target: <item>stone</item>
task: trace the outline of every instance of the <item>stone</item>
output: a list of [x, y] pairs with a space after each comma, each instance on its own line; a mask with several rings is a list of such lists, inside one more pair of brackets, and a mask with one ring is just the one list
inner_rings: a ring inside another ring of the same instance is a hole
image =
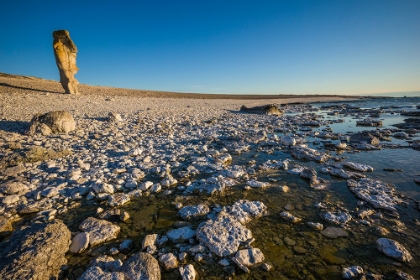
[[167, 236], [171, 242], [176, 243], [181, 243], [186, 241], [193, 237], [196, 233], [196, 231], [188, 227], [180, 227], [182, 228], [174, 229], [173, 229], [168, 232], [167, 231]]
[[349, 233], [345, 230], [341, 228], [329, 226], [325, 230], [321, 231], [321, 234], [326, 237], [329, 238], [334, 239], [340, 237], [348, 237], [349, 235]]
[[89, 245], [93, 246], [115, 239], [118, 235], [120, 231], [120, 227], [111, 223], [107, 221], [98, 219], [91, 217], [89, 217], [82, 222], [79, 227], [80, 229], [89, 234]]
[[323, 224], [319, 223], [311, 222], [306, 222], [306, 225], [315, 230], [322, 231], [324, 227], [323, 228]]
[[143, 191], [146, 191], [152, 187], [153, 183], [154, 182], [149, 181], [145, 181], [147, 182], [144, 182], [139, 185], [139, 189]]
[[124, 263], [120, 270], [125, 275], [126, 279], [134, 280], [135, 279], [140, 280], [144, 279], [153, 280], [161, 280], [161, 274], [159, 264], [157, 260], [151, 255], [147, 253], [140, 252], [132, 256], [127, 260]]
[[53, 46], [56, 62], [60, 75], [60, 82], [65, 91], [66, 94], [78, 94], [78, 88], [77, 90], [78, 81], [74, 77], [78, 70], [76, 64], [76, 60], [77, 48], [73, 41], [71, 40], [69, 32], [66, 30], [58, 30], [53, 32]]
[[246, 182], [248, 186], [252, 187], [253, 188], [264, 188], [269, 186], [270, 184], [267, 182], [260, 182], [255, 180], [251, 180]]
[[104, 272], [100, 267], [96, 266], [92, 266], [87, 269], [78, 279], [79, 280], [124, 280], [124, 274], [120, 272]]
[[374, 136], [370, 133], [367, 131], [362, 131], [364, 132], [359, 132], [355, 133], [350, 136], [350, 141], [355, 142], [360, 142], [365, 143], [371, 145], [377, 145], [380, 143], [378, 138]]
[[34, 115], [31, 121], [30, 127], [26, 134], [30, 135], [41, 134], [46, 136], [52, 134], [63, 134], [61, 133], [67, 134], [72, 131], [76, 129], [76, 123], [74, 119], [70, 113], [66, 111], [52, 111], [45, 114], [38, 114]]
[[197, 275], [196, 271], [195, 270], [193, 265], [191, 264], [186, 265], [181, 267], [179, 267], [179, 271], [182, 280], [195, 280]]
[[208, 206], [204, 204], [200, 204], [198, 205], [186, 206], [181, 209], [178, 213], [178, 214], [182, 219], [187, 220], [193, 220], [201, 218], [208, 214], [210, 210]]
[[245, 224], [252, 220], [254, 218], [259, 218], [266, 214], [267, 212], [267, 208], [262, 202], [256, 201], [240, 200], [236, 202], [229, 208], [229, 214], [235, 217], [240, 223]]
[[108, 121], [111, 122], [122, 122], [123, 120], [120, 114], [114, 112], [110, 112], [108, 115]]
[[291, 152], [292, 156], [298, 159], [300, 159], [314, 161], [321, 163], [327, 161], [330, 157], [331, 156], [327, 154], [308, 147], [302, 146], [294, 146]]
[[398, 270], [397, 273], [394, 278], [396, 280], [416, 280], [416, 278], [415, 278], [411, 275], [405, 272]]
[[245, 105], [241, 106], [240, 111], [243, 112], [247, 113], [260, 114], [273, 115], [280, 116], [284, 114], [284, 112], [280, 110], [279, 109], [277, 105], [273, 104], [269, 104], [267, 105], [251, 107], [246, 107]]
[[0, 237], [6, 236], [7, 235], [11, 233], [13, 229], [12, 225], [10, 220], [2, 215], [1, 217], [0, 215]]
[[15, 231], [9, 239], [0, 244], [0, 278], [5, 280], [18, 279], [43, 279], [48, 280], [52, 278], [57, 279], [62, 267], [68, 263], [65, 255], [69, 248], [70, 242], [71, 234], [66, 225], [61, 221], [56, 219], [49, 223], [34, 223]]
[[352, 193], [358, 198], [369, 203], [374, 207], [391, 211], [396, 211], [395, 206], [402, 202], [397, 196], [394, 185], [384, 183], [381, 181], [368, 178], [363, 178], [357, 181], [353, 180], [348, 180], [347, 183]]
[[286, 136], [282, 138], [280, 143], [285, 146], [292, 146], [296, 145], [296, 139], [290, 136]]
[[302, 221], [302, 219], [297, 217], [296, 217], [288, 212], [286, 211], [284, 211], [280, 213], [280, 216], [284, 219], [290, 222], [294, 223], [298, 223], [298, 222]]
[[351, 215], [347, 213], [339, 211], [335, 212], [330, 212], [326, 211], [320, 213], [320, 217], [325, 220], [331, 223], [338, 225], [342, 224], [346, 224], [348, 222], [352, 219]]
[[120, 269], [122, 265], [122, 261], [120, 260], [115, 260], [113, 257], [105, 255], [102, 255], [97, 257], [92, 261], [91, 262], [91, 266], [98, 267], [105, 271], [111, 271], [116, 272]]
[[3, 184], [0, 189], [0, 192], [4, 194], [9, 195], [15, 194], [20, 195], [26, 194], [29, 190], [29, 188], [24, 184], [20, 182], [8, 182], [4, 184]]
[[3, 197], [2, 202], [4, 205], [9, 205], [14, 204], [19, 201], [19, 196], [14, 194], [12, 195], [10, 195]]
[[134, 245], [132, 240], [128, 239], [124, 239], [126, 240], [123, 240], [119, 246], [119, 249], [121, 252], [126, 254], [127, 253], [132, 249]]
[[158, 236], [158, 234], [148, 234], [150, 235], [146, 235], [142, 243], [142, 250], [143, 250], [150, 246], [155, 246], [157, 242]]
[[73, 253], [80, 253], [87, 249], [87, 248], [89, 244], [89, 234], [84, 232], [80, 232], [82, 233], [78, 233], [72, 240], [72, 242], [70, 246], [69, 251]]
[[378, 250], [383, 253], [387, 256], [398, 260], [404, 262], [409, 262], [413, 259], [409, 251], [402, 245], [396, 241], [391, 239], [385, 238], [379, 238], [376, 242]]
[[108, 197], [108, 205], [111, 207], [116, 207], [121, 206], [129, 202], [130, 200], [130, 196], [126, 194], [122, 193], [117, 193]]
[[363, 274], [363, 268], [359, 266], [352, 266], [350, 267], [346, 267], [342, 269], [342, 279], [355, 279], [361, 275]]
[[237, 251], [241, 243], [246, 241], [252, 238], [252, 232], [244, 226], [236, 219], [231, 215], [225, 212], [220, 212], [218, 216], [213, 220], [209, 220], [200, 224], [197, 229], [196, 238], [218, 256], [223, 257], [233, 254]]
[[342, 165], [348, 168], [359, 171], [364, 172], [372, 172], [374, 171], [373, 167], [372, 167], [368, 165], [358, 163], [348, 162], [343, 162]]
[[248, 248], [250, 249], [246, 249], [240, 250], [238, 251], [235, 256], [238, 261], [242, 264], [248, 267], [250, 267], [256, 264], [263, 262], [265, 258], [263, 254], [260, 249], [256, 248]]
[[180, 265], [179, 264], [177, 257], [172, 253], [166, 253], [168, 254], [164, 254], [159, 257], [159, 261], [164, 269], [167, 270], [171, 270], [176, 268]]

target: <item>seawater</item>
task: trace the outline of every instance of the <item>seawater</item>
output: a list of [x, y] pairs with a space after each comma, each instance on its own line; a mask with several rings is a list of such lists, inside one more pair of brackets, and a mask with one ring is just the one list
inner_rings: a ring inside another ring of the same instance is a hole
[[[315, 205], [322, 202], [330, 210], [340, 210], [347, 211], [355, 217], [359, 208], [358, 201], [347, 187], [346, 180], [318, 173], [331, 183], [327, 190], [317, 191], [310, 188], [308, 182], [297, 175], [288, 174], [286, 170], [276, 170], [256, 173], [258, 180], [271, 182], [272, 188], [244, 190], [244, 184], [237, 185], [223, 196], [195, 196], [187, 204], [203, 203], [229, 205], [240, 199], [256, 200], [261, 201], [268, 207], [269, 215], [252, 221], [247, 225], [256, 240], [251, 246], [261, 249], [265, 256], [265, 261], [274, 267], [268, 272], [258, 267], [252, 269], [250, 274], [243, 273], [234, 265], [225, 268], [217, 263], [222, 258], [205, 259], [202, 263], [195, 262], [193, 256], [189, 256], [188, 263], [192, 263], [202, 279], [341, 279], [342, 268], [357, 265], [361, 266], [365, 272], [384, 275], [386, 279], [393, 279], [396, 270], [405, 271], [415, 277], [420, 277], [420, 214], [415, 200], [420, 200], [420, 186], [414, 183], [414, 175], [420, 175], [420, 151], [409, 148], [406, 141], [393, 138], [392, 143], [402, 144], [402, 148], [392, 149], [386, 148], [375, 151], [365, 151], [346, 153], [331, 152], [333, 156], [341, 157], [346, 161], [350, 161], [372, 165], [375, 171], [367, 174], [369, 178], [375, 178], [387, 183], [395, 184], [397, 190], [407, 197], [407, 204], [398, 207], [399, 219], [381, 210], [374, 210], [382, 214], [382, 218], [373, 219], [371, 225], [360, 224], [356, 218], [345, 227], [350, 236], [333, 239], [326, 238], [303, 223], [293, 224], [282, 219], [278, 213], [288, 208], [292, 214], [306, 221], [318, 222], [329, 225], [319, 217], [320, 210]], [[121, 231], [119, 239], [97, 249], [97, 254], [112, 247], [117, 247], [122, 240], [128, 238], [134, 241], [134, 252], [139, 252], [144, 235], [155, 233], [164, 234], [173, 228], [173, 222], [181, 220], [173, 206], [174, 196], [166, 197], [162, 193], [146, 197], [134, 198], [131, 203], [123, 206], [122, 210], [129, 211], [131, 218], [128, 223], [120, 223]], [[420, 104], [420, 98], [393, 98], [395, 99], [367, 100], [350, 103], [363, 108], [377, 108], [383, 106], [398, 106], [381, 115], [384, 125], [379, 129], [392, 128], [392, 124], [403, 122], [404, 117], [390, 111], [403, 110], [414, 110], [416, 105]], [[234, 156], [232, 164], [245, 165], [251, 160], [255, 160], [258, 165], [269, 160], [279, 160], [290, 159], [293, 164], [312, 167], [319, 171], [321, 164], [293, 159], [287, 149], [280, 148], [269, 151], [252, 151]], [[389, 231], [387, 237], [402, 243], [412, 254], [414, 259], [410, 264], [402, 263], [385, 256], [376, 249], [376, 240], [380, 237], [375, 230], [379, 225]], [[350, 116], [329, 116], [327, 111], [319, 111], [315, 113], [326, 119], [344, 119], [344, 122], [329, 125], [333, 131], [344, 133], [375, 129], [370, 127], [358, 127], [354, 118]], [[95, 206], [84, 205], [70, 211], [61, 218], [67, 220], [70, 228], [75, 231], [83, 219], [94, 214]], [[77, 255], [69, 255], [69, 269], [66, 276], [70, 279], [75, 279], [86, 269], [90, 258], [87, 254]], [[180, 279], [179, 272], [175, 271], [162, 271], [162, 279]], [[305, 137], [308, 145], [319, 149], [318, 138]], [[287, 193], [282, 193], [276, 186], [288, 185], [291, 190]], [[383, 168], [396, 168], [403, 172], [385, 172]], [[169, 252], [174, 249], [174, 245], [170, 244], [165, 249]], [[319, 108], [327, 103], [317, 103], [312, 106]], [[125, 258], [120, 254], [114, 258]], [[321, 130], [322, 126], [313, 130]]]

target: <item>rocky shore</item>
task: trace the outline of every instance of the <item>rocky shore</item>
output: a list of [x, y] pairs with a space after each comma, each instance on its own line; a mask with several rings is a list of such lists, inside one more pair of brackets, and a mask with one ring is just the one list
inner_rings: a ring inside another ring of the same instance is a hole
[[[160, 96], [145, 92], [137, 96], [129, 90], [79, 86], [80, 95], [60, 95], [60, 85], [56, 82], [14, 77], [0, 77], [0, 97], [2, 102], [0, 126], [0, 239], [0, 279], [231, 279], [416, 279], [420, 273], [419, 248], [419, 202], [398, 192], [394, 185], [370, 177], [376, 169], [368, 163], [347, 160], [341, 155], [388, 148], [389, 139], [408, 139], [417, 135], [416, 128], [379, 129], [383, 122], [373, 118], [382, 112], [347, 106], [325, 108], [333, 115], [357, 115], [366, 131], [345, 134], [334, 132], [329, 126], [340, 121], [319, 118], [316, 109], [307, 104], [287, 104], [293, 103], [341, 100], [346, 98], [324, 96], [320, 97], [277, 99], [223, 99], [179, 98]], [[276, 104], [279, 111], [272, 115], [254, 108], [266, 108], [266, 104]], [[352, 197], [341, 198], [339, 194], [344, 188]], [[315, 145], [309, 146], [306, 140], [311, 137], [317, 139]]]

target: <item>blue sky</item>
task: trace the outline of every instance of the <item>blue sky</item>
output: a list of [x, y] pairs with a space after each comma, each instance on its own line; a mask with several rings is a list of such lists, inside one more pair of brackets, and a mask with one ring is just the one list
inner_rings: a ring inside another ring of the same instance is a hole
[[82, 83], [96, 85], [167, 91], [237, 94], [359, 94], [366, 93], [420, 91], [420, 0], [377, 0], [249, 1], [245, 0], [203, 1], [85, 1], [15, 0], [1, 2], [0, 10], [0, 72], [33, 76], [55, 80], [59, 79], [52, 48], [52, 31], [60, 29], [67, 29], [78, 48], [77, 64], [80, 69], [76, 77]]

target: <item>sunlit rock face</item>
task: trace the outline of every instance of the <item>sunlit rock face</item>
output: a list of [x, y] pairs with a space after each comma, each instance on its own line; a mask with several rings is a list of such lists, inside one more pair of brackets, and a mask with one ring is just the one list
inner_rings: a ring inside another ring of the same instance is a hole
[[78, 70], [76, 63], [76, 59], [77, 47], [71, 39], [68, 30], [58, 30], [53, 32], [53, 47], [57, 66], [59, 70], [60, 76], [60, 82], [64, 89], [66, 94], [78, 94], [77, 86], [79, 83], [74, 77]]

